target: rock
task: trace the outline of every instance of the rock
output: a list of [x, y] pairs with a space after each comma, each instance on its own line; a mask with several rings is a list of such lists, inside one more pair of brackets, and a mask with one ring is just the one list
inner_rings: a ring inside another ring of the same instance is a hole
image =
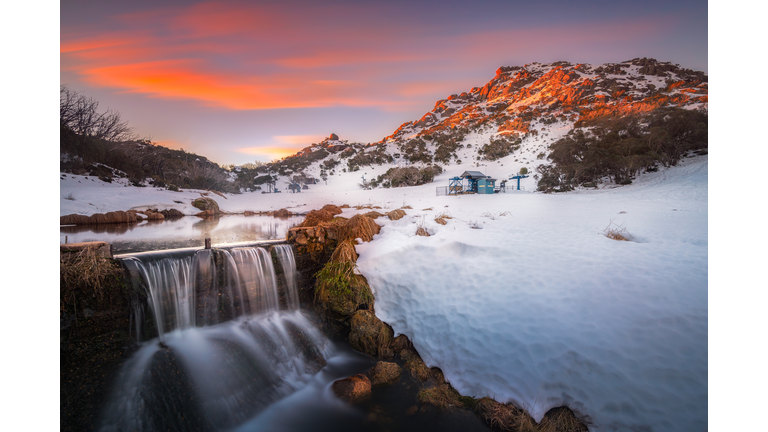
[[339, 140], [339, 138], [337, 134], [333, 133], [331, 133], [329, 137], [330, 140]]
[[210, 210], [211, 214], [217, 214], [221, 213], [217, 202], [211, 198], [207, 197], [202, 197], [194, 200], [192, 203], [193, 206], [203, 211], [207, 211]]
[[371, 385], [375, 386], [378, 385], [392, 384], [398, 381], [401, 375], [402, 370], [400, 366], [392, 362], [379, 361], [376, 365], [367, 372], [367, 374], [370, 379]]
[[371, 391], [371, 382], [368, 377], [362, 374], [358, 374], [346, 378], [335, 381], [332, 385], [332, 390], [337, 397], [349, 403], [355, 403], [360, 401], [370, 395]]
[[176, 209], [164, 209], [166, 210], [161, 210], [160, 212], [164, 217], [166, 220], [177, 219], [183, 217], [184, 215], [182, 212]]
[[370, 310], [358, 310], [352, 316], [350, 320], [350, 328], [349, 341], [352, 348], [369, 355], [381, 358], [391, 358], [394, 354], [391, 347], [394, 334], [393, 330], [387, 325], [380, 320]]

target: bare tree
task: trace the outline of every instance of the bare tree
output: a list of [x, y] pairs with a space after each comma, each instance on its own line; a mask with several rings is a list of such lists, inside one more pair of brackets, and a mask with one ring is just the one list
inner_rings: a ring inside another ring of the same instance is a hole
[[70, 129], [78, 135], [103, 139], [109, 141], [124, 141], [136, 138], [127, 122], [122, 119], [119, 112], [112, 110], [108, 110], [102, 113], [98, 112], [98, 101], [70, 89], [64, 85], [60, 85], [60, 124]]

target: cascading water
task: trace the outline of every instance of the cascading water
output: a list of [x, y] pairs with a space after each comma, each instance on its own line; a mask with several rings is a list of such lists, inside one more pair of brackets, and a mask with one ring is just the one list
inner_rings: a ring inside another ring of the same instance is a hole
[[[285, 279], [284, 290], [278, 290], [278, 280], [270, 253], [263, 247], [203, 250], [192, 253], [170, 253], [142, 255], [122, 259], [123, 263], [137, 289], [145, 294], [151, 315], [144, 317], [142, 308], [136, 305], [133, 325], [138, 339], [145, 339], [141, 347], [123, 366], [109, 400], [103, 410], [101, 431], [230, 430], [248, 420], [271, 404], [305, 385], [326, 363], [332, 346], [299, 309], [293, 253], [290, 246], [282, 245], [273, 248]], [[157, 339], [146, 340], [157, 332]]]

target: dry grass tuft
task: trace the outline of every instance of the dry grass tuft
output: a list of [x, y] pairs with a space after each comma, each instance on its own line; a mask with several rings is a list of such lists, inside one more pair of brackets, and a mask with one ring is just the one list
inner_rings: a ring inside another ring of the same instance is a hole
[[421, 236], [428, 237], [431, 235], [426, 231], [426, 229], [422, 227], [418, 227], [416, 233], [417, 236]]
[[316, 226], [324, 222], [332, 221], [330, 220], [333, 219], [333, 215], [329, 212], [325, 210], [311, 210], [307, 215], [304, 221], [298, 227], [311, 227]]
[[371, 211], [364, 214], [364, 215], [373, 219], [384, 216], [385, 215], [376, 211]]
[[339, 242], [342, 242], [349, 239], [353, 240], [359, 238], [364, 242], [368, 242], [372, 240], [374, 235], [380, 233], [381, 227], [372, 219], [364, 215], [356, 215], [343, 223], [339, 223], [337, 231], [337, 238]]
[[[421, 358], [415, 356], [411, 356], [406, 362], [404, 368], [409, 372], [416, 378], [422, 382], [427, 380], [432, 377], [431, 371], [426, 365]], [[402, 353], [401, 356], [402, 359]]]
[[409, 205], [404, 205], [400, 208], [403, 209], [412, 209], [413, 207]]
[[288, 217], [292, 216], [292, 213], [286, 209], [282, 208], [278, 210], [270, 213], [274, 217]]
[[336, 205], [328, 204], [321, 208], [321, 210], [328, 211], [333, 216], [337, 215], [342, 213], [342, 209]]
[[95, 247], [86, 247], [75, 253], [60, 253], [60, 306], [63, 311], [67, 306], [76, 304], [75, 289], [95, 299], [99, 302], [103, 302], [108, 294], [109, 288], [115, 286], [122, 276], [122, 269], [113, 260], [99, 256]]
[[445, 218], [441, 217], [438, 217], [434, 219], [436, 223], [443, 225], [447, 225], [447, 222]]
[[537, 432], [537, 426], [535, 420], [526, 413], [510, 404], [502, 404], [490, 398], [486, 397], [478, 400], [475, 406], [475, 411], [479, 417], [495, 430], [508, 431]]
[[356, 252], [355, 247], [354, 240], [348, 239], [338, 244], [331, 256], [331, 261], [339, 263], [344, 262], [356, 262], [358, 255]]
[[614, 240], [621, 241], [629, 241], [633, 238], [622, 225], [615, 224], [612, 219], [608, 226], [604, 229], [603, 234], [607, 237]]
[[463, 407], [462, 401], [460, 399], [461, 395], [448, 384], [422, 389], [417, 395], [419, 403], [432, 405], [440, 409], [447, 410], [455, 410]]
[[538, 427], [539, 432], [588, 432], [588, 427], [576, 417], [576, 415], [567, 407], [557, 407], [549, 410], [544, 416]]
[[401, 209], [397, 209], [387, 213], [388, 218], [391, 220], [398, 220], [407, 215], [405, 211]]
[[426, 208], [421, 211], [432, 211], [433, 209], [431, 206], [430, 208]]

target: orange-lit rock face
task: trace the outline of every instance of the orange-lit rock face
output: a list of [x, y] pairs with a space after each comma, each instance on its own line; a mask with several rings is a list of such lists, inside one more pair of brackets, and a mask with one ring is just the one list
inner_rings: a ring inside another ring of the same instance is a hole
[[473, 87], [470, 92], [451, 95], [435, 104], [433, 110], [427, 113], [417, 122], [404, 123], [394, 134], [386, 138], [395, 140], [414, 135], [421, 136], [447, 130], [466, 130], [491, 126], [500, 133], [531, 133], [531, 123], [541, 117], [557, 118], [567, 121], [580, 121], [606, 115], [620, 116], [646, 112], [665, 106], [685, 107], [694, 104], [708, 104], [707, 76], [702, 72], [688, 70], [669, 63], [644, 58], [616, 64], [607, 64], [594, 67], [587, 64], [572, 65], [563, 61], [547, 65], [535, 63], [526, 66], [500, 67], [493, 78], [482, 87]]

